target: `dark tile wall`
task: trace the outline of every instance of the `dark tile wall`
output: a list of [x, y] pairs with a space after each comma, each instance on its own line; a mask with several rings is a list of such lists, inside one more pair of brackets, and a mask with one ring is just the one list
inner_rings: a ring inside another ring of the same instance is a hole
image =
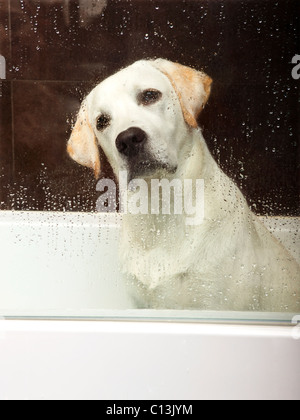
[[[12, 180], [13, 170], [13, 147], [12, 124], [12, 118], [11, 87], [10, 83], [0, 80], [0, 206], [2, 202], [2, 206], [7, 202], [8, 186]], [[10, 58], [9, 37], [8, 24], [9, 26], [9, 20], [8, 1], [0, 0], [0, 54], [6, 57]]]
[[13, 154], [12, 131], [11, 104], [11, 87], [9, 83], [0, 81], [0, 203], [1, 207], [7, 205], [8, 196], [9, 192], [9, 186], [12, 182], [13, 176]]
[[[238, 184], [257, 213], [275, 215], [299, 215], [300, 158], [299, 137], [299, 97], [300, 81], [292, 80], [292, 56], [300, 54], [299, 37], [300, 23], [299, 0], [184, 0], [0, 0], [0, 53], [7, 59], [7, 81], [0, 81], [0, 209], [88, 211], [94, 210], [97, 196], [93, 174], [70, 160], [66, 153], [66, 144], [74, 118], [83, 98], [95, 84], [122, 67], [142, 58], [163, 57], [205, 70], [214, 80], [213, 94], [199, 121], [210, 149], [221, 166]], [[103, 176], [113, 177], [109, 164], [103, 165]]]

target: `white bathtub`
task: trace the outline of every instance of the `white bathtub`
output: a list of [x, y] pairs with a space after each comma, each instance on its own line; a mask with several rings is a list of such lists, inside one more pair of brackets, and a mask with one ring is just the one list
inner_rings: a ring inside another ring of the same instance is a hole
[[[155, 317], [174, 316], [178, 318], [227, 318], [240, 319], [251, 318], [259, 319], [261, 315], [254, 314], [218, 313], [158, 311], [130, 311], [133, 307], [130, 299], [127, 295], [118, 267], [118, 243], [121, 219], [121, 215], [109, 214], [18, 212], [0, 212], [0, 244], [1, 266], [0, 289], [0, 316], [58, 316], [127, 317], [136, 316]], [[271, 218], [263, 220], [271, 230], [286, 246], [300, 262], [300, 249], [299, 220], [294, 218]], [[290, 315], [277, 314], [278, 320], [291, 320]], [[277, 317], [271, 313], [271, 319]], [[268, 317], [265, 313], [263, 317]]]
[[[119, 215], [0, 212], [0, 244], [1, 266], [0, 289], [0, 399], [223, 399], [300, 399], [300, 329], [296, 324], [300, 316], [292, 320], [293, 314], [224, 313], [177, 311], [138, 311], [133, 309], [118, 271], [117, 253], [120, 219]], [[270, 219], [264, 221], [286, 245], [299, 261], [300, 247], [297, 219]]]
[[106, 309], [123, 309], [131, 307], [119, 275], [117, 257], [118, 249], [119, 219], [118, 215], [74, 214], [30, 212], [20, 213], [0, 212], [0, 249], [2, 262], [1, 267], [2, 272], [0, 282], [0, 314], [31, 315], [65, 315], [69, 313], [80, 315], [80, 311]]

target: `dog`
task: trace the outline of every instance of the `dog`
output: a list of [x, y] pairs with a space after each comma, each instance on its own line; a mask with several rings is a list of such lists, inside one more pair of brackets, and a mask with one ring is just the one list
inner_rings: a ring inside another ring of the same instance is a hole
[[68, 153], [76, 162], [92, 169], [98, 179], [101, 171], [99, 145], [104, 152], [116, 176], [122, 171], [126, 171], [129, 181], [140, 177], [150, 183], [154, 179], [204, 180], [204, 218], [201, 224], [193, 226], [186, 223], [186, 214], [130, 214], [124, 214], [120, 250], [121, 266], [137, 308], [239, 311], [300, 312], [300, 267], [283, 246], [271, 234], [250, 210], [244, 197], [234, 182], [225, 175], [211, 155], [198, 125], [197, 120], [211, 93], [212, 79], [204, 73], [185, 66], [162, 59], [139, 61], [103, 81], [84, 99], [67, 146]]

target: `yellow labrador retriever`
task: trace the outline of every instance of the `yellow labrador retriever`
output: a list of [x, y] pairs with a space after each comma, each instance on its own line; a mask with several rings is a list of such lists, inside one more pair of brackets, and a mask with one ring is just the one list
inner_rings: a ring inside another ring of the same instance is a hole
[[172, 210], [170, 215], [156, 213], [124, 215], [120, 254], [122, 268], [138, 306], [144, 308], [300, 312], [300, 267], [284, 248], [267, 230], [250, 210], [240, 190], [219, 168], [209, 151], [197, 122], [197, 118], [209, 98], [212, 81], [205, 73], [161, 59], [145, 61], [139, 61], [100, 83], [84, 100], [68, 145], [68, 152], [75, 161], [92, 169], [98, 179], [101, 169], [98, 145], [102, 147], [117, 177], [126, 171], [129, 181], [138, 178], [144, 179], [148, 186], [155, 179], [177, 180], [194, 182], [191, 192], [194, 198], [196, 181], [204, 179], [204, 219], [198, 224], [186, 223], [187, 214]]

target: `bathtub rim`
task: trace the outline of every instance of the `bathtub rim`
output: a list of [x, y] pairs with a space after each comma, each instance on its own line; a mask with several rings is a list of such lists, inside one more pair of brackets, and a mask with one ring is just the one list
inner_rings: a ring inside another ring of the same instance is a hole
[[291, 327], [297, 325], [296, 318], [300, 323], [300, 315], [296, 313], [278, 313], [248, 312], [220, 311], [211, 311], [145, 310], [140, 309], [120, 310], [80, 310], [69, 311], [71, 310], [60, 311], [60, 315], [57, 314], [58, 310], [36, 311], [25, 311], [5, 310], [0, 309], [0, 321], [52, 321], [93, 322], [117, 322], [132, 323], [177, 324], [223, 325], [258, 326], [281, 327]]

